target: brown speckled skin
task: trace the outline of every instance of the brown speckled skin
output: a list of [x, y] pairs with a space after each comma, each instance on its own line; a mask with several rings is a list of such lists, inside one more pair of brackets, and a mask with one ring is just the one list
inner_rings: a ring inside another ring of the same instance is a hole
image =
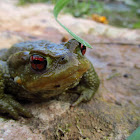
[[[0, 113], [9, 113], [15, 120], [21, 115], [28, 117], [32, 116], [14, 99], [15, 97], [23, 100], [40, 101], [57, 95], [62, 93], [67, 90], [75, 87], [75, 88], [80, 94], [80, 96], [76, 102], [71, 105], [75, 106], [84, 101], [89, 101], [98, 89], [99, 85], [99, 80], [94, 68], [87, 58], [83, 54], [82, 56], [80, 45], [76, 40], [73, 39], [64, 44], [56, 44], [46, 41], [40, 40], [42, 41], [32, 41], [24, 42], [16, 44], [6, 51], [2, 51], [5, 53], [0, 53]], [[47, 61], [47, 66], [45, 70], [40, 72], [35, 71], [31, 68], [30, 59], [30, 55], [36, 54], [44, 57]]]

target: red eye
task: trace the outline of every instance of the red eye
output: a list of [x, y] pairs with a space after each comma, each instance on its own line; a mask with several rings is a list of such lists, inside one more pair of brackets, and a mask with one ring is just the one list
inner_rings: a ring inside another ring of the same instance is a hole
[[81, 52], [83, 56], [86, 52], [86, 46], [85, 46], [81, 44]]
[[46, 69], [47, 62], [45, 58], [39, 55], [33, 55], [30, 57], [30, 61], [32, 69], [36, 70], [37, 71], [41, 71]]

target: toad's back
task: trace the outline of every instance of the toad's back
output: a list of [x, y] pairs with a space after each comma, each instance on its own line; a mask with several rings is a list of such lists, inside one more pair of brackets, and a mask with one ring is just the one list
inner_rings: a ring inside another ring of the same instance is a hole
[[36, 41], [29, 41], [18, 43], [14, 45], [9, 49], [4, 49], [0, 50], [0, 60], [6, 61], [9, 57], [11, 55], [18, 52], [23, 51], [27, 51], [36, 50], [36, 51], [38, 50], [50, 53], [52, 53], [52, 55], [60, 55], [64, 54], [68, 52], [68, 49], [62, 44], [57, 44], [47, 41], [43, 40], [40, 40]]

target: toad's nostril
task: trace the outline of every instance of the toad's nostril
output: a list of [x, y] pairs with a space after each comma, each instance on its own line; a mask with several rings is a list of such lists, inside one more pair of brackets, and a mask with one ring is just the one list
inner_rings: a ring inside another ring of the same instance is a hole
[[59, 62], [60, 64], [64, 64], [69, 61], [67, 60], [69, 59], [68, 56], [65, 55], [65, 56], [60, 57]]

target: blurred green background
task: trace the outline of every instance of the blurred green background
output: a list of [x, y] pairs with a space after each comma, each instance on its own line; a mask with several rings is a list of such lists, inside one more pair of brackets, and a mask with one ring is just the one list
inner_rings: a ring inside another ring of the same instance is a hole
[[[64, 8], [63, 12], [72, 14], [72, 15], [76, 17], [91, 18], [93, 14], [97, 14], [100, 16], [105, 16], [109, 22], [109, 24], [115, 26], [119, 27], [136, 28], [140, 28], [140, 0], [70, 0], [69, 4]], [[19, 5], [24, 5], [30, 3], [37, 3], [42, 2], [51, 4], [55, 4], [58, 0], [19, 0]]]

